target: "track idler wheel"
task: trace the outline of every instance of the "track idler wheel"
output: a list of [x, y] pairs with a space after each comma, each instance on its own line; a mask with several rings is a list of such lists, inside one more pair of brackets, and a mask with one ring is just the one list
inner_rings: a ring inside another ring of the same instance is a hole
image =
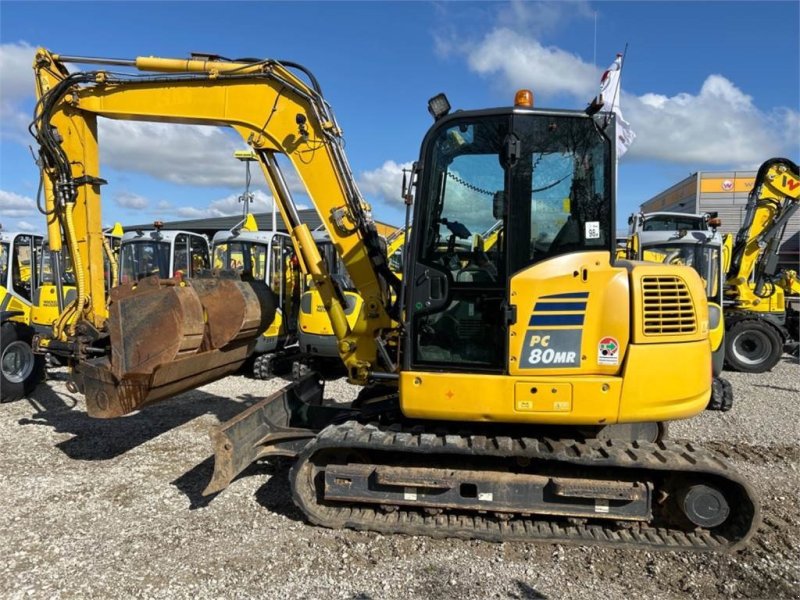
[[716, 527], [724, 523], [730, 513], [730, 507], [724, 495], [717, 488], [703, 484], [696, 484], [683, 489], [678, 495], [678, 504], [683, 514], [690, 522], [699, 527], [708, 528]]

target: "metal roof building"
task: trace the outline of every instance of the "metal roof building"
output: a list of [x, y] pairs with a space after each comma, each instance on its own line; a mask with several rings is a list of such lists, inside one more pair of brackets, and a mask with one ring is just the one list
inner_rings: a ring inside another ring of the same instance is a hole
[[[168, 221], [163, 222], [163, 229], [177, 229], [205, 234], [211, 237], [218, 231], [223, 231], [231, 229], [243, 219], [241, 215]], [[298, 214], [302, 223], [307, 224], [312, 231], [321, 226], [322, 222], [314, 208], [298, 210]], [[259, 230], [272, 230], [272, 212], [254, 214]], [[398, 227], [377, 221], [376, 226], [380, 234], [386, 236]], [[153, 222], [143, 224], [125, 225], [123, 230], [153, 229]], [[277, 229], [286, 232], [287, 227], [278, 211], [276, 219]]]
[[[736, 233], [741, 226], [744, 217], [748, 194], [753, 188], [756, 171], [706, 171], [695, 173], [641, 204], [641, 212], [669, 211], [673, 212], [696, 213], [717, 212], [722, 222], [721, 233]], [[797, 269], [800, 255], [800, 211], [790, 219], [781, 244], [779, 261], [781, 267]]]

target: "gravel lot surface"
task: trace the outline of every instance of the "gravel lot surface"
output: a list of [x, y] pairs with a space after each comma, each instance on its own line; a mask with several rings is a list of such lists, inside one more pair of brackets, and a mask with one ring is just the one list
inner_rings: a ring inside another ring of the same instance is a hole
[[[92, 420], [85, 415], [82, 399], [66, 391], [64, 370], [60, 370], [28, 400], [0, 406], [0, 534], [5, 558], [0, 565], [0, 596], [15, 598], [201, 597], [318, 598], [541, 598], [800, 597], [799, 465], [800, 367], [786, 356], [771, 373], [759, 375], [727, 374], [735, 389], [735, 407], [730, 413], [710, 413], [670, 426], [671, 438], [696, 440], [727, 454], [760, 494], [765, 522], [748, 548], [734, 555], [651, 552], [519, 543], [492, 543], [326, 530], [307, 525], [290, 499], [286, 464], [254, 464], [226, 490], [209, 501], [200, 495], [213, 469], [207, 430], [213, 423], [230, 418], [247, 403], [286, 384], [282, 379], [264, 382], [234, 376], [117, 421]], [[328, 383], [326, 396], [349, 401], [356, 390], [338, 379]]]

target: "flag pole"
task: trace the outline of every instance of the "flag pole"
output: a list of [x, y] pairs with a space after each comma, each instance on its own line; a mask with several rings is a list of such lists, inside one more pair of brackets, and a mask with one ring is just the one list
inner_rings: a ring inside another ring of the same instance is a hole
[[[621, 75], [628, 49], [628, 42], [626, 42], [621, 58], [619, 73], [619, 84], [614, 92], [614, 98], [612, 98], [612, 107], [615, 105], [617, 93], [621, 93]], [[615, 166], [614, 183], [615, 187], [614, 192], [615, 204], [617, 201], [618, 196], [619, 162], [620, 158], [616, 150], [616, 139], [615, 141]], [[615, 125], [615, 131], [616, 129], [616, 123]]]

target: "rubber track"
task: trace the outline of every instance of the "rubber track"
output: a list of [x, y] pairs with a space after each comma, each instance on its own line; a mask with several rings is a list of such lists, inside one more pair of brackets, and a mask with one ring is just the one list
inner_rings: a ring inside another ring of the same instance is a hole
[[[668, 550], [721, 551], [737, 550], [744, 546], [760, 525], [760, 508], [751, 487], [726, 463], [692, 443], [661, 442], [655, 443], [590, 440], [586, 441], [440, 434], [412, 431], [382, 430], [372, 424], [347, 423], [326, 427], [300, 454], [290, 473], [294, 503], [301, 508], [312, 523], [331, 528], [350, 528], [390, 533], [496, 541], [530, 541]], [[622, 525], [614, 521], [572, 521], [539, 515], [512, 515], [507, 520], [465, 511], [446, 511], [436, 515], [427, 514], [419, 508], [401, 506], [391, 513], [368, 506], [318, 502], [313, 482], [313, 457], [317, 452], [328, 449], [393, 452], [409, 454], [520, 457], [568, 463], [579, 467], [651, 470], [657, 472], [681, 472], [721, 478], [739, 488], [740, 498], [730, 502], [732, 511], [740, 511], [714, 532], [698, 529], [690, 531], [635, 522]]]

